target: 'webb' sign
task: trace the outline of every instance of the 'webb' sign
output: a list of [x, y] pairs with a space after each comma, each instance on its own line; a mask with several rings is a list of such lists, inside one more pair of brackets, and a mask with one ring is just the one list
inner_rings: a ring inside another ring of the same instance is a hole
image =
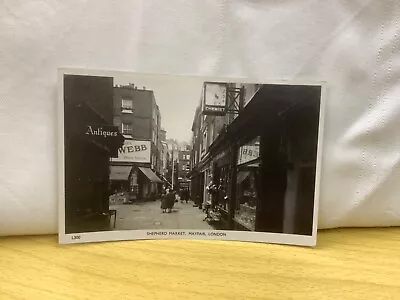
[[151, 141], [129, 140], [125, 140], [124, 144], [118, 151], [118, 158], [113, 158], [112, 161], [119, 162], [129, 162], [146, 163], [150, 163], [151, 155]]

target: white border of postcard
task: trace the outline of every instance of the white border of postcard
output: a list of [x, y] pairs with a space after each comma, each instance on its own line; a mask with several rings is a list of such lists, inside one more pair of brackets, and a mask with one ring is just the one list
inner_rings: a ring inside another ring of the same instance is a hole
[[[232, 241], [261, 242], [266, 243], [306, 246], [315, 246], [317, 241], [318, 211], [319, 207], [321, 172], [321, 165], [324, 135], [325, 111], [325, 103], [327, 95], [327, 85], [325, 81], [309, 80], [267, 80], [263, 81], [240, 78], [212, 77], [207, 76], [187, 75], [161, 74], [141, 73], [130, 71], [121, 71], [100, 70], [77, 68], [66, 68], [58, 68], [58, 97], [57, 101], [58, 123], [58, 164], [59, 229], [59, 243], [62, 244], [96, 242], [113, 241], [140, 240], [169, 239], [223, 240]], [[299, 85], [321, 86], [320, 111], [317, 152], [316, 176], [314, 197], [313, 228], [311, 236], [290, 234], [261, 232], [255, 232], [224, 230], [168, 230], [164, 229], [156, 230], [131, 230], [115, 231], [93, 232], [65, 234], [65, 186], [64, 182], [65, 178], [64, 137], [64, 104], [63, 78], [65, 74], [74, 75], [106, 76], [111, 77], [118, 75], [136, 75], [150, 78], [159, 77], [178, 77], [176, 78], [196, 77], [205, 81], [236, 82], [254, 84]]]

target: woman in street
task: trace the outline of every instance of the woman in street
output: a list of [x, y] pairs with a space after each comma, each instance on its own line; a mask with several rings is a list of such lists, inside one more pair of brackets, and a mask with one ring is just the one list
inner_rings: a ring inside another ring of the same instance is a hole
[[170, 192], [170, 190], [168, 189], [166, 189], [165, 193], [162, 197], [161, 204], [162, 213], [168, 212], [167, 211], [169, 207], [169, 203], [168, 200]]
[[168, 208], [167, 209], [167, 213], [171, 213], [173, 207], [175, 203], [176, 196], [174, 195], [177, 193], [173, 192], [169, 192], [166, 197], [167, 199], [167, 204]]

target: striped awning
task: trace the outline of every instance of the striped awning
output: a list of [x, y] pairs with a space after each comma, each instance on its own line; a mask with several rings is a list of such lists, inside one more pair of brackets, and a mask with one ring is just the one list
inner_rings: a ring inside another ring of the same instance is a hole
[[162, 181], [150, 168], [140, 167], [139, 168], [140, 170], [150, 181], [158, 183], [162, 183]]

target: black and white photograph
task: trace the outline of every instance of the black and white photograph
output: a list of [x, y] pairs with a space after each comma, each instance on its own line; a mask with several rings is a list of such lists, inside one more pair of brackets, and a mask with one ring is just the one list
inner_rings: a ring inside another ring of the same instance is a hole
[[118, 71], [103, 71], [59, 69], [59, 130], [60, 176], [59, 180], [60, 210], [59, 243], [74, 243], [142, 239], [205, 239], [234, 240], [314, 246], [316, 242], [318, 213], [320, 158], [323, 130], [323, 98], [324, 84], [320, 82], [293, 82], [287, 81], [263, 82], [192, 76], [141, 74]]

